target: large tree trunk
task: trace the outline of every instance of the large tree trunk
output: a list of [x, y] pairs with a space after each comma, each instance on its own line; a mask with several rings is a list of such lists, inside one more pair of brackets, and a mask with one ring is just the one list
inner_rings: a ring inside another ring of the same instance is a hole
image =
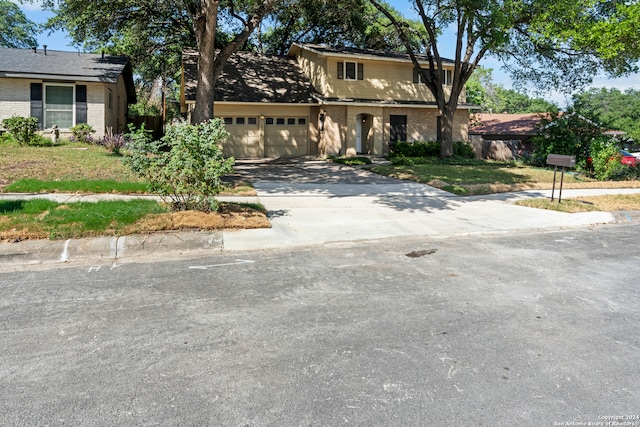
[[455, 108], [450, 108], [448, 105], [443, 109], [442, 114], [439, 118], [440, 119], [441, 141], [441, 150], [440, 155], [442, 158], [453, 157], [453, 133], [454, 125], [453, 127], [454, 120]]
[[198, 15], [193, 18], [193, 25], [197, 43], [199, 56], [197, 70], [196, 103], [192, 116], [192, 121], [194, 124], [201, 123], [213, 118], [214, 95], [215, 79], [215, 38], [217, 27], [217, 19], [219, 4], [219, 0], [202, 0], [200, 9]]

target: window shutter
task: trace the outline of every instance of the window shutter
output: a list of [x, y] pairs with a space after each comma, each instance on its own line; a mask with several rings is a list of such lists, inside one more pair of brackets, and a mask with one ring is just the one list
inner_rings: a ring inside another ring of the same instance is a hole
[[357, 79], [359, 80], [363, 80], [364, 78], [363, 68], [363, 64], [362, 63], [358, 63], [357, 66]]
[[419, 70], [414, 68], [413, 73], [413, 83], [419, 83]]
[[341, 61], [337, 63], [337, 78], [340, 79], [344, 79], [344, 62]]
[[76, 85], [76, 120], [74, 124], [87, 123], [87, 85]]
[[30, 116], [38, 119], [38, 129], [41, 130], [43, 129], [44, 120], [43, 99], [43, 85], [40, 83], [31, 83], [30, 88]]

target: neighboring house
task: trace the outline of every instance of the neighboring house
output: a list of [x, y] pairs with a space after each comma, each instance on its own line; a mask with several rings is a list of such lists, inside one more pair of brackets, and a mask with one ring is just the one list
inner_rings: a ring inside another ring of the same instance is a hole
[[[335, 49], [320, 45], [294, 44], [286, 57], [257, 55], [239, 51], [230, 58], [216, 84], [214, 113], [216, 117], [223, 117], [231, 136], [223, 145], [225, 154], [241, 157], [366, 154], [381, 155], [388, 153], [389, 143], [400, 141], [437, 140], [438, 112], [433, 98], [426, 86], [421, 82], [407, 54], [347, 48]], [[181, 102], [184, 113], [189, 114], [195, 103], [197, 52], [184, 52]], [[464, 93], [455, 120], [454, 140], [467, 140], [468, 109], [473, 107], [465, 103]], [[451, 84], [453, 63], [447, 60], [443, 73], [447, 85]], [[428, 67], [427, 57], [419, 56], [424, 66]]]
[[471, 142], [478, 157], [486, 159], [505, 160], [513, 159], [523, 153], [532, 151], [532, 144], [530, 139], [538, 133], [538, 128], [544, 115], [540, 113], [526, 114], [488, 114], [478, 113], [471, 115], [468, 133]]
[[88, 123], [96, 132], [96, 137], [104, 136], [106, 128], [112, 128], [114, 132], [120, 132], [126, 129], [128, 105], [136, 102], [136, 97], [131, 66], [127, 58], [75, 52], [67, 52], [35, 49], [18, 49], [0, 48], [0, 121], [11, 116], [34, 117], [39, 118], [39, 129], [48, 133], [55, 124], [59, 127], [62, 136], [70, 136], [69, 128], [81, 123]]

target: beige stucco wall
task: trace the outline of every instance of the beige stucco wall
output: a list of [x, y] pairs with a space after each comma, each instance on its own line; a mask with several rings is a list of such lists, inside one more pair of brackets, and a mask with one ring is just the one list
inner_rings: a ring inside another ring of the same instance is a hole
[[[413, 82], [413, 64], [409, 62], [393, 61], [378, 59], [363, 59], [351, 57], [322, 56], [302, 48], [299, 52], [298, 60], [304, 72], [310, 79], [314, 87], [323, 95], [330, 98], [351, 99], [399, 100], [408, 101], [434, 102], [434, 98], [425, 85]], [[337, 79], [337, 63], [345, 61], [363, 63], [363, 80], [355, 80]], [[450, 87], [445, 86], [445, 92], [448, 96]], [[460, 102], [464, 102], [465, 98], [463, 93], [460, 98]], [[444, 67], [449, 70], [453, 67]]]

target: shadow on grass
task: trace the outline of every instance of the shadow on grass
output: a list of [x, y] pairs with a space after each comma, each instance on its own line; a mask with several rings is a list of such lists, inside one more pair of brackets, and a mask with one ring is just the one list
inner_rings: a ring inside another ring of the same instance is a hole
[[4, 214], [17, 212], [23, 210], [26, 201], [20, 200], [10, 200], [6, 201], [0, 201], [0, 214]]

